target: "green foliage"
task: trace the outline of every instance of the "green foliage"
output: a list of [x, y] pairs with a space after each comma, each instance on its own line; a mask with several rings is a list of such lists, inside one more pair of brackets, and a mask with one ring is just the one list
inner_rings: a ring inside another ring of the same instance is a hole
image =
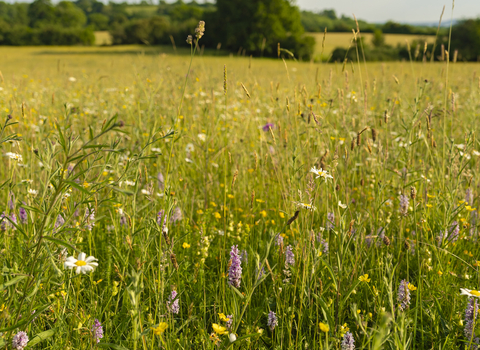
[[286, 0], [262, 0], [258, 1], [252, 0], [218, 0], [216, 18], [213, 24], [213, 31], [215, 38], [222, 46], [234, 51], [245, 49], [247, 54], [277, 56], [277, 44], [280, 43], [281, 47], [288, 49], [298, 58], [309, 59], [313, 51], [313, 45], [311, 39], [303, 37], [304, 31], [298, 9]]
[[452, 54], [455, 50], [459, 50], [458, 59], [464, 61], [480, 61], [480, 18], [476, 19], [465, 20], [460, 22], [454, 26], [452, 33], [451, 48], [450, 53]]
[[378, 29], [377, 28], [374, 32], [374, 37], [373, 35], [372, 42], [373, 46], [378, 47], [384, 46], [385, 44], [385, 38], [383, 33], [382, 30]]

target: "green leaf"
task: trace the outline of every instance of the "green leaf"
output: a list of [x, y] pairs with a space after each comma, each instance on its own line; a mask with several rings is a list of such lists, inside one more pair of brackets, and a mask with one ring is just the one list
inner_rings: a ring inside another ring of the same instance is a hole
[[242, 300], [244, 298], [244, 296], [238, 289], [233, 286], [230, 285], [230, 289], [231, 288], [235, 291], [237, 295], [239, 295]]
[[29, 341], [27, 345], [27, 348], [30, 348], [39, 343], [51, 337], [55, 334], [55, 329], [50, 329], [50, 330], [42, 332], [38, 334]]
[[28, 277], [26, 276], [18, 276], [0, 285], [0, 290], [3, 290], [8, 287], [12, 285], [16, 284], [22, 280]]
[[79, 250], [70, 244], [66, 242], [56, 238], [45, 236], [44, 235], [43, 239], [53, 242], [57, 244], [71, 249], [75, 251], [79, 252]]
[[117, 192], [119, 192], [126, 195], [133, 195], [134, 193], [134, 192], [126, 190], [116, 187], [109, 187], [113, 190]]
[[37, 208], [33, 207], [23, 204], [19, 206], [29, 211], [31, 211], [44, 215], [44, 212]]
[[103, 343], [101, 342], [97, 344], [97, 347], [102, 348], [110, 348], [116, 350], [128, 350], [128, 349], [122, 346], [110, 343]]

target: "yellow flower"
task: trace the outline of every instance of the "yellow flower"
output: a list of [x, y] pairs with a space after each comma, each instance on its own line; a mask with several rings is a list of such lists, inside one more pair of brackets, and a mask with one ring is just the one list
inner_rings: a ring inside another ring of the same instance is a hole
[[222, 313], [218, 313], [219, 317], [221, 321], [228, 322], [230, 319], [225, 316], [226, 315]]
[[408, 286], [407, 286], [410, 291], [414, 291], [417, 290], [417, 286], [416, 288], [413, 284], [409, 283]]
[[220, 219], [221, 217], [221, 216], [217, 211], [216, 213], [215, 211], [214, 216], [216, 219]]
[[203, 215], [203, 210], [199, 209], [198, 211], [197, 209], [197, 214], [201, 215], [202, 213]]
[[262, 217], [266, 217], [267, 215], [266, 211], [264, 210], [260, 212], [260, 214]]
[[165, 322], [160, 322], [158, 326], [159, 327], [153, 328], [155, 327], [150, 328], [152, 329], [154, 334], [156, 335], [160, 335], [168, 328], [168, 324]]
[[184, 242], [182, 246], [185, 250], [186, 249], [190, 248], [190, 244], [189, 244], [186, 242]]
[[326, 333], [330, 332], [329, 331], [329, 327], [328, 325], [321, 322], [319, 324], [320, 330]]
[[366, 274], [364, 275], [359, 277], [359, 281], [363, 282], [367, 282], [367, 283], [371, 281], [372, 280], [367, 277], [370, 275]]
[[282, 212], [279, 212], [279, 216], [282, 218], [286, 217], [284, 216], [286, 215]]
[[443, 272], [439, 270], [437, 273], [439, 276], [443, 275]]
[[220, 334], [218, 335], [228, 334], [226, 327], [221, 326], [217, 324], [213, 323], [212, 326], [213, 329], [215, 333]]
[[230, 194], [228, 194], [227, 197], [231, 199], [235, 198], [234, 197], [234, 195]]

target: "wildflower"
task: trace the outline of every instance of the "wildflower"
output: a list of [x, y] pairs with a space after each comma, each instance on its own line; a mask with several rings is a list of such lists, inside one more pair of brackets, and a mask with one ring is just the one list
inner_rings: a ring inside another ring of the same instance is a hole
[[338, 203], [338, 206], [344, 209], [346, 209], [347, 205], [346, 204], [342, 204], [340, 200]]
[[7, 152], [6, 154], [10, 159], [15, 160], [21, 163], [23, 160], [22, 155], [10, 152]]
[[326, 333], [330, 332], [329, 331], [329, 327], [328, 324], [325, 324], [321, 322], [319, 324], [320, 330]]
[[206, 140], [206, 134], [202, 133], [201, 133], [196, 136], [203, 142], [207, 141]]
[[171, 218], [170, 216], [170, 221], [173, 225], [174, 224], [178, 221], [181, 221], [183, 217], [181, 209], [179, 207], [175, 207], [175, 210], [174, 208]]
[[178, 314], [180, 306], [179, 305], [179, 298], [177, 298], [177, 292], [174, 290], [172, 290], [171, 294], [168, 299], [167, 304], [167, 309], [174, 314]]
[[232, 344], [237, 339], [235, 334], [231, 333], [229, 335], [229, 340]]
[[302, 208], [305, 209], [313, 211], [317, 210], [316, 209], [316, 207], [311, 204], [298, 202], [294, 202], [297, 206]]
[[287, 268], [290, 266], [294, 266], [295, 263], [294, 254], [292, 250], [292, 246], [290, 245], [288, 246], [287, 247], [285, 253], [285, 267]]
[[472, 205], [474, 200], [473, 197], [474, 199], [473, 190], [472, 192], [471, 188], [467, 188], [466, 192], [465, 193], [465, 201], [470, 205]]
[[214, 324], [213, 322], [212, 327], [215, 333], [220, 335], [227, 334], [228, 334], [228, 332], [226, 328], [215, 323]]
[[[465, 312], [465, 319], [464, 323], [465, 325], [464, 330], [464, 334], [468, 341], [476, 344], [480, 344], [480, 338], [475, 337], [474, 329], [479, 307], [476, 298], [469, 298], [467, 306]], [[471, 349], [468, 346], [467, 349]], [[478, 347], [474, 347], [475, 349]]]
[[121, 226], [125, 226], [127, 225], [127, 221], [125, 216], [121, 216], [120, 219], [120, 224]]
[[164, 333], [167, 328], [168, 328], [168, 324], [165, 322], [160, 322], [156, 328], [150, 328], [152, 329], [154, 334], [159, 336], [163, 333]]
[[268, 314], [268, 318], [267, 325], [270, 329], [272, 332], [278, 324], [278, 320], [276, 315], [275, 312], [271, 311]]
[[416, 288], [413, 284], [409, 283], [408, 284], [407, 286], [410, 291], [414, 291], [417, 290], [417, 286]]
[[402, 311], [406, 310], [409, 306], [411, 297], [410, 296], [410, 289], [408, 288], [409, 282], [403, 279], [400, 283], [397, 296], [397, 300], [400, 304], [399, 306]]
[[408, 196], [402, 195], [400, 195], [400, 213], [402, 216], [406, 216], [408, 214], [409, 200]]
[[233, 323], [233, 315], [228, 315], [225, 317], [229, 320], [227, 321], [226, 322], [226, 326], [228, 330], [231, 330], [231, 327]]
[[229, 269], [229, 282], [228, 280], [229, 285], [239, 288], [241, 283], [241, 277], [242, 273], [241, 260], [239, 254], [238, 246], [234, 245], [235, 246], [232, 246], [230, 254], [231, 258], [231, 265]]
[[146, 189], [142, 189], [141, 192], [142, 194], [147, 195], [151, 195], [150, 191]]
[[355, 348], [355, 342], [352, 333], [348, 332], [346, 332], [341, 343], [341, 349], [344, 350], [354, 350]]
[[182, 245], [183, 248], [186, 249], [190, 248], [190, 244], [189, 244], [186, 242], [185, 241]]
[[36, 196], [38, 193], [38, 191], [30, 188], [31, 189], [27, 189], [29, 190], [27, 191], [29, 195], [34, 196]]
[[[11, 213], [10, 215], [10, 219], [16, 226], [17, 224], [17, 220], [16, 215], [15, 213]], [[14, 231], [15, 229], [15, 227], [12, 223], [11, 225], [13, 229]]]
[[77, 274], [81, 273], [85, 274], [85, 273], [93, 271], [98, 265], [98, 263], [94, 261], [99, 260], [91, 256], [90, 256], [86, 258], [86, 254], [82, 252], [78, 255], [78, 259], [74, 258], [76, 257], [71, 256], [67, 258], [64, 264], [65, 268], [67, 268], [71, 269], [75, 268]]
[[158, 184], [160, 190], [163, 191], [164, 189], [164, 178], [163, 174], [159, 172], [157, 176]]
[[65, 222], [65, 221], [61, 215], [60, 213], [57, 217], [54, 227], [56, 229], [57, 229], [62, 226]]
[[22, 207], [21, 206], [19, 210], [19, 214], [20, 222], [23, 224], [27, 224], [28, 222], [28, 216], [26, 210]]
[[269, 123], [265, 124], [262, 128], [262, 130], [266, 132], [275, 127], [273, 123]]
[[192, 37], [192, 35], [188, 35], [186, 40], [187, 44], [191, 45], [193, 40]]
[[218, 315], [221, 321], [228, 322], [230, 319], [229, 318], [225, 316], [226, 315], [222, 313], [218, 313]]
[[22, 331], [20, 331], [13, 337], [12, 344], [12, 348], [18, 350], [22, 350], [26, 347], [28, 342], [29, 342], [29, 339], [26, 332]]
[[275, 245], [280, 246], [284, 245], [283, 244], [284, 238], [281, 234], [278, 234], [275, 239]]
[[329, 175], [327, 171], [322, 169], [323, 168], [318, 169], [317, 170], [315, 166], [309, 171], [315, 174], [317, 179], [319, 178], [323, 178], [326, 183], [328, 179], [332, 179], [334, 178], [330, 175]]
[[186, 149], [185, 149], [187, 153], [190, 153], [194, 151], [194, 145], [192, 143], [188, 143], [186, 146]]
[[472, 297], [480, 297], [480, 291], [472, 290], [461, 288], [460, 291], [461, 291], [460, 295], [466, 295]]
[[199, 23], [196, 29], [195, 30], [195, 34], [197, 38], [197, 40], [201, 39], [205, 32], [205, 22], [203, 21], [199, 21]]
[[457, 221], [453, 221], [451, 225], [450, 224], [448, 240], [450, 242], [455, 242], [457, 241], [459, 237], [459, 233], [460, 229], [459, 225]]
[[103, 338], [103, 329], [102, 325], [98, 319], [95, 319], [94, 323], [91, 330], [93, 334], [93, 337], [97, 344], [98, 343], [99, 343], [101, 338]]
[[359, 281], [368, 283], [372, 280], [369, 278], [368, 279], [369, 275], [367, 274], [365, 274], [363, 275], [358, 278], [359, 280]]
[[335, 225], [335, 217], [333, 212], [329, 213], [327, 213], [327, 225], [326, 225], [328, 229], [334, 229]]

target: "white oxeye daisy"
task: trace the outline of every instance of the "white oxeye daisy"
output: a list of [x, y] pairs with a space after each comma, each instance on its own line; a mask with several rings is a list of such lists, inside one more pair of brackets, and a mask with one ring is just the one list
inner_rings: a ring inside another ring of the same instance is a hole
[[36, 196], [38, 192], [39, 191], [30, 188], [29, 190], [28, 188], [28, 194], [34, 196]]
[[339, 199], [338, 206], [344, 209], [348, 206], [346, 204], [342, 204], [342, 203]]
[[317, 170], [315, 166], [309, 171], [315, 174], [317, 179], [320, 178], [324, 178], [324, 179], [326, 183], [329, 178], [332, 179], [334, 178], [326, 172], [328, 171], [321, 169], [323, 168], [318, 169]]
[[295, 202], [295, 203], [297, 206], [302, 208], [305, 209], [313, 211], [316, 210], [316, 207], [311, 204], [298, 202]]
[[85, 253], [81, 252], [78, 256], [78, 260], [73, 256], [71, 256], [67, 258], [64, 264], [65, 268], [67, 268], [71, 269], [75, 268], [77, 274], [81, 273], [85, 274], [92, 271], [98, 266], [98, 262], [94, 262], [99, 259], [97, 259], [92, 256], [86, 257]]
[[480, 297], [480, 292], [475, 290], [471, 290], [463, 288], [460, 289], [461, 293], [460, 294], [462, 295], [466, 295], [472, 297]]
[[203, 142], [207, 141], [206, 140], [206, 134], [202, 133], [201, 133], [197, 135], [199, 139]]
[[125, 183], [126, 185], [131, 186], [135, 186], [135, 182], [133, 181], [126, 180]]
[[14, 160], [18, 160], [16, 161], [22, 162], [23, 158], [22, 159], [22, 155], [10, 152], [7, 152], [6, 155], [7, 156], [11, 159]]
[[144, 189], [142, 189], [141, 192], [142, 194], [147, 195], [151, 195], [151, 194], [148, 190]]
[[194, 145], [192, 143], [188, 143], [186, 146], [186, 152], [189, 153], [194, 152]]

